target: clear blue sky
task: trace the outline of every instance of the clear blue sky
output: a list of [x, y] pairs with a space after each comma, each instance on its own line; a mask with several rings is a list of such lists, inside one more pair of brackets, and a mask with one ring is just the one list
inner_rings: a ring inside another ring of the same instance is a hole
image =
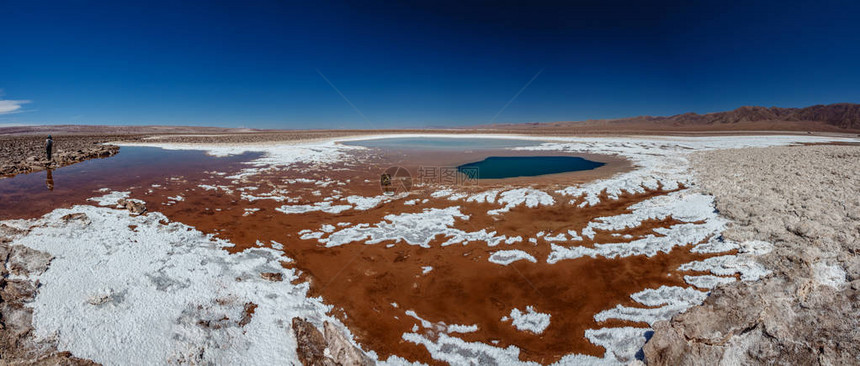
[[[860, 1], [712, 1], [561, 1], [557, 2], [465, 1], [372, 2], [256, 1], [0, 1], [0, 124], [171, 124], [271, 128], [371, 128], [449, 126], [497, 122], [552, 121], [718, 111], [749, 105], [796, 107], [815, 104], [860, 101]], [[320, 72], [359, 110], [360, 114], [321, 76]], [[542, 70], [526, 89], [521, 89]]]

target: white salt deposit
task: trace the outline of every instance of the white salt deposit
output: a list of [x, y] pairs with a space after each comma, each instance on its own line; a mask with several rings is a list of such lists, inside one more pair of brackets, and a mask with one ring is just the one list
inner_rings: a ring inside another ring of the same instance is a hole
[[568, 239], [565, 233], [559, 233], [556, 235], [552, 236], [548, 235], [544, 236], [544, 240], [548, 242], [552, 242], [567, 241]]
[[[257, 248], [231, 255], [222, 249], [233, 244], [201, 233], [181, 223], [160, 224], [168, 219], [157, 212], [134, 217], [126, 211], [88, 206], [75, 206], [70, 209], [58, 209], [37, 220], [28, 221], [32, 229], [27, 235], [13, 239], [12, 245], [22, 245], [54, 255], [48, 270], [37, 278], [42, 285], [33, 303], [33, 322], [36, 338], [56, 340], [59, 349], [109, 365], [137, 364], [144, 360], [154, 363], [283, 364], [298, 363], [295, 352], [296, 342], [290, 329], [291, 318], [299, 316], [319, 325], [325, 320], [343, 328], [339, 321], [325, 314], [331, 309], [318, 298], [307, 298], [308, 284], [293, 284], [297, 277], [294, 271], [281, 267], [282, 253], [263, 248]], [[91, 223], [84, 225], [76, 220], [63, 221], [61, 216], [83, 212]], [[274, 272], [284, 275], [284, 281], [274, 282], [261, 279], [260, 272]], [[250, 302], [257, 305], [253, 315], [241, 326], [245, 308]]]
[[511, 311], [510, 316], [513, 326], [519, 330], [524, 331], [530, 331], [537, 334], [541, 334], [550, 324], [551, 315], [535, 311], [532, 306], [527, 306], [525, 312], [515, 308]]
[[298, 214], [319, 211], [331, 214], [336, 214], [350, 209], [354, 206], [346, 205], [332, 205], [332, 203], [328, 201], [321, 201], [323, 202], [318, 202], [308, 205], [284, 205], [274, 209], [285, 214]]
[[368, 210], [373, 208], [377, 206], [381, 203], [389, 201], [400, 197], [398, 197], [381, 195], [373, 197], [366, 197], [353, 195], [345, 198], [345, 199], [349, 204], [354, 205], [354, 210]]
[[475, 194], [466, 198], [466, 202], [485, 203], [495, 203], [497, 195], [499, 194], [499, 190], [491, 190]]
[[659, 320], [666, 320], [702, 302], [707, 297], [707, 293], [690, 288], [662, 286], [657, 289], [647, 289], [631, 295], [632, 300], [651, 308], [632, 307], [619, 305], [612, 309], [602, 311], [594, 316], [595, 321], [601, 322], [610, 319], [617, 319], [638, 322], [644, 322], [650, 325]]
[[468, 333], [475, 332], [478, 330], [478, 326], [474, 324], [472, 325], [467, 325], [453, 324], [447, 326], [447, 332], [450, 333]]
[[524, 251], [520, 250], [501, 250], [493, 253], [488, 259], [490, 262], [503, 265], [507, 265], [511, 263], [515, 262], [519, 260], [526, 260], [535, 264], [537, 261], [533, 256]]
[[822, 260], [817, 262], [812, 265], [813, 277], [816, 284], [828, 286], [835, 288], [838, 288], [847, 283], [845, 270], [839, 264], [828, 264]]
[[621, 327], [611, 328], [589, 329], [585, 331], [585, 337], [593, 344], [604, 347], [606, 350], [604, 357], [606, 364], [614, 364], [612, 365], [625, 364], [635, 360], [636, 355], [646, 342], [648, 333], [653, 331], [649, 328]]
[[748, 281], [754, 281], [771, 273], [766, 268], [749, 256], [731, 255], [724, 256], [711, 257], [704, 260], [685, 263], [678, 268], [679, 271], [689, 271], [710, 272], [715, 275], [724, 276], [740, 274], [741, 280]]
[[[119, 191], [114, 191], [99, 197], [88, 198], [89, 201], [93, 201], [97, 203], [102, 206], [115, 206], [118, 204], [118, 200], [128, 198], [131, 192]], [[105, 192], [103, 189], [99, 191]]]
[[691, 285], [699, 288], [708, 289], [713, 289], [722, 284], [730, 283], [736, 281], [737, 279], [733, 277], [726, 277], [710, 275], [700, 275], [696, 276], [692, 275], [685, 275], [684, 278], [685, 282]]
[[582, 241], [583, 239], [583, 237], [579, 236], [575, 230], [568, 230], [568, 235], [570, 236], [570, 240], [573, 241]]
[[286, 201], [291, 202], [296, 199], [285, 196], [283, 195], [287, 192], [282, 192], [262, 193], [258, 195], [254, 195], [247, 193], [241, 193], [241, 199], [246, 200], [250, 202], [261, 200], [272, 200], [278, 202], [282, 202]]
[[[435, 332], [446, 333], [467, 333], [476, 332], [478, 329], [477, 325], [465, 325], [455, 324], [449, 325], [444, 322], [437, 322], [433, 323], [422, 318], [413, 310], [406, 310], [405, 314], [419, 321], [421, 327]], [[397, 303], [391, 303], [396, 309]], [[413, 327], [413, 331], [417, 331], [417, 328]]]
[[381, 222], [372, 225], [365, 223], [339, 229], [329, 234], [321, 231], [317, 233], [314, 238], [328, 247], [343, 245], [356, 242], [363, 242], [367, 244], [375, 244], [385, 241], [405, 242], [406, 244], [428, 247], [430, 242], [439, 235], [448, 238], [440, 245], [464, 244], [470, 242], [485, 242], [489, 246], [495, 246], [510, 239], [503, 235], [496, 235], [496, 232], [489, 232], [485, 229], [474, 232], [467, 232], [453, 227], [456, 220], [468, 220], [469, 216], [462, 213], [459, 206], [442, 209], [434, 208], [426, 209], [418, 213], [407, 213], [386, 215]]
[[555, 201], [552, 196], [542, 191], [530, 188], [518, 188], [500, 193], [495, 203], [505, 206], [502, 208], [488, 211], [487, 213], [491, 215], [498, 215], [509, 211], [515, 207], [523, 204], [527, 207], [532, 208], [544, 205], [549, 206], [554, 205]]
[[222, 185], [215, 186], [213, 185], [201, 184], [197, 186], [205, 190], [210, 191], [214, 191], [221, 190], [228, 194], [232, 194], [234, 192], [233, 191], [230, 187]]

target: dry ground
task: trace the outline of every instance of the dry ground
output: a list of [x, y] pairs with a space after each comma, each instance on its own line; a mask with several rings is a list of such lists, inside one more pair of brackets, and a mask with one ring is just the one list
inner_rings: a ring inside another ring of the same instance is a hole
[[693, 163], [704, 191], [716, 195], [716, 208], [735, 223], [723, 236], [736, 240], [765, 240], [774, 244], [774, 251], [760, 259], [774, 274], [758, 282], [737, 282], [717, 288], [703, 305], [693, 308], [669, 321], [655, 324], [655, 333], [644, 349], [648, 363], [658, 365], [737, 364], [831, 365], [860, 363], [860, 203], [860, 146], [823, 146], [777, 147], [701, 152], [694, 155]]

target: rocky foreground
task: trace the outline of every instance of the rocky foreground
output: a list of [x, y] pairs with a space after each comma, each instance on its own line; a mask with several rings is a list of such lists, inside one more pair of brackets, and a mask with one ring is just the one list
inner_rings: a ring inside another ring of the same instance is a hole
[[94, 158], [100, 158], [112, 156], [119, 152], [119, 147], [114, 145], [103, 145], [102, 143], [116, 139], [112, 136], [54, 136], [52, 160], [48, 160], [46, 156], [45, 145], [46, 136], [0, 136], [0, 177], [8, 176], [39, 171], [47, 169], [55, 169]]
[[803, 146], [757, 148], [694, 153], [693, 162], [702, 191], [715, 195], [717, 210], [735, 223], [722, 235], [731, 240], [764, 240], [774, 244], [774, 250], [759, 260], [774, 273], [758, 282], [736, 282], [716, 288], [703, 304], [673, 318], [654, 324], [655, 333], [643, 349], [648, 365], [780, 364], [793, 365], [860, 364], [860, 203], [860, 146]]

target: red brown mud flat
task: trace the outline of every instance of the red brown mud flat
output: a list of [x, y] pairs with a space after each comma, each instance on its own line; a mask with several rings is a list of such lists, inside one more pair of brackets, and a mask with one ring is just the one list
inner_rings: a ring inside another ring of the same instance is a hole
[[[588, 157], [608, 164], [594, 171], [559, 174], [529, 179], [504, 179], [457, 186], [427, 183], [417, 184], [412, 191], [394, 196], [382, 196], [378, 176], [389, 166], [403, 166], [416, 176], [418, 167], [432, 163], [448, 167], [498, 154], [536, 156], [537, 152], [485, 151], [466, 153], [391, 152], [372, 149], [354, 152], [342, 162], [323, 165], [301, 164], [235, 179], [228, 167], [188, 179], [167, 178], [152, 185], [132, 189], [132, 196], [146, 201], [148, 209], [235, 243], [234, 253], [262, 245], [280, 250], [293, 260], [282, 265], [300, 270], [301, 278], [312, 286], [310, 296], [321, 296], [326, 303], [334, 305], [333, 314], [349, 327], [362, 349], [375, 351], [381, 360], [393, 355], [430, 364], [440, 363], [424, 345], [406, 340], [404, 334], [415, 334], [434, 342], [444, 335], [501, 348], [515, 346], [520, 349], [519, 360], [550, 364], [569, 354], [602, 356], [606, 350], [585, 338], [586, 330], [605, 327], [648, 327], [648, 322], [619, 319], [596, 321], [594, 315], [618, 305], [636, 307], [630, 295], [640, 290], [665, 286], [687, 286], [683, 275], [696, 272], [678, 272], [679, 266], [716, 255], [690, 252], [691, 243], [682, 243], [669, 252], [614, 258], [585, 256], [547, 264], [557, 235], [579, 237], [576, 246], [591, 248], [600, 243], [628, 243], [638, 239], [664, 236], [659, 231], [684, 223], [670, 216], [648, 219], [621, 230], [597, 230], [586, 236], [587, 226], [597, 218], [630, 214], [632, 205], [682, 189], [651, 189], [610, 199], [604, 192], [598, 205], [582, 207], [583, 200], [563, 196], [558, 191], [573, 183], [605, 178], [630, 169], [630, 163], [618, 157], [593, 155]], [[519, 190], [552, 200], [553, 204], [518, 204], [496, 214], [504, 192]], [[387, 227], [391, 229], [378, 239], [366, 234], [335, 246], [333, 237], [352, 229]], [[452, 200], [446, 191], [463, 197], [493, 191], [500, 192], [498, 200]], [[420, 233], [424, 223], [440, 232]], [[504, 264], [506, 254], [525, 257]], [[396, 216], [414, 221], [398, 227]], [[451, 237], [465, 234], [466, 238], [451, 244]], [[530, 324], [532, 316], [542, 324]]]

